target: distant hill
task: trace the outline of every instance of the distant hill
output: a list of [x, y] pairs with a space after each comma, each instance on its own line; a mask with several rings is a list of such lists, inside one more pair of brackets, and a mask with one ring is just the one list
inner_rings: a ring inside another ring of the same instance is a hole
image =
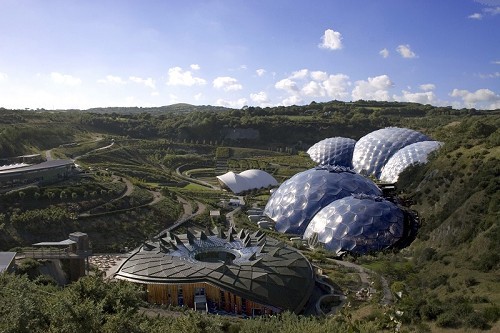
[[168, 113], [184, 113], [197, 111], [202, 112], [220, 112], [230, 110], [232, 110], [227, 108], [219, 106], [212, 106], [206, 105], [198, 106], [185, 103], [179, 103], [170, 105], [157, 107], [120, 107], [92, 108], [81, 111], [87, 112], [98, 113], [102, 114], [106, 113], [129, 114], [142, 113], [144, 112], [157, 114]]

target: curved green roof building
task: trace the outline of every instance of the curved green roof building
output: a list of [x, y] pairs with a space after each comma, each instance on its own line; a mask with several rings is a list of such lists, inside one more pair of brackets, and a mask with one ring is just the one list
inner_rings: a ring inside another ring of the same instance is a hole
[[308, 260], [297, 250], [269, 237], [260, 231], [250, 233], [245, 230], [236, 231], [232, 228], [225, 232], [218, 230], [194, 233], [189, 231], [183, 235], [168, 234], [156, 241], [144, 243], [140, 249], [123, 263], [114, 277], [146, 285], [149, 301], [156, 303], [191, 306], [197, 309], [205, 302], [208, 310], [213, 309], [245, 314], [272, 313], [288, 310], [299, 313], [307, 302], [314, 286], [314, 272]]

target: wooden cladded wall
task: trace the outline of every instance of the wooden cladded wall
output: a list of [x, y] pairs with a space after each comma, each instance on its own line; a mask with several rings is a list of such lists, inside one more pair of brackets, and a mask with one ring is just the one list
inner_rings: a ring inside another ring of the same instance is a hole
[[[146, 284], [148, 302], [156, 304], [169, 304], [175, 306], [184, 305], [194, 309], [194, 298], [197, 288], [204, 288], [204, 290], [207, 300], [213, 302], [217, 309], [232, 313], [245, 314], [249, 316], [253, 316], [253, 308], [260, 314], [270, 314], [279, 312], [279, 309], [268, 307], [252, 301], [248, 300], [229, 292], [209, 284], [201, 282], [202, 283], [182, 284]], [[180, 297], [182, 293], [182, 304]]]

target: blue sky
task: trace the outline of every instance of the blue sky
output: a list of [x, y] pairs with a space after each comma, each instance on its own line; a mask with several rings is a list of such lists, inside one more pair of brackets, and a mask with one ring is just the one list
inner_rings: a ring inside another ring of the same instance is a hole
[[160, 106], [181, 102], [199, 105], [218, 105], [239, 108], [245, 105], [253, 106], [300, 105], [337, 99], [345, 101], [368, 100], [408, 101], [434, 105], [486, 109], [500, 108], [500, 0], [195, 0], [187, 1], [75, 0], [0, 0], [0, 107], [61, 109], [118, 106]]

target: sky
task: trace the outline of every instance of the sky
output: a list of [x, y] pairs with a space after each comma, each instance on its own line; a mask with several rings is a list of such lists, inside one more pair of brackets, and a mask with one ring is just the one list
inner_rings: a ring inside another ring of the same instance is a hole
[[80, 109], [117, 106], [159, 106], [182, 103], [240, 108], [247, 106], [305, 105], [313, 102], [370, 100], [412, 102], [458, 108], [500, 109], [500, 0], [144, 0], [0, 0], [0, 107], [11, 108]]

